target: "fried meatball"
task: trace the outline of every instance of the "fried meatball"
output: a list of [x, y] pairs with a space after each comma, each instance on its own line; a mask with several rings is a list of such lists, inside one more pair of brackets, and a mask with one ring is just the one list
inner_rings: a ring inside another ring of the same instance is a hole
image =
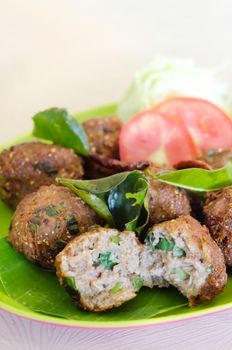
[[218, 192], [208, 195], [204, 208], [205, 224], [208, 228], [213, 238], [221, 249], [224, 255], [225, 261], [228, 266], [232, 267], [232, 188], [228, 188]]
[[51, 185], [49, 186], [43, 186], [36, 192], [27, 195], [19, 204], [16, 209], [12, 222], [8, 238], [9, 242], [13, 245], [16, 250], [24, 254], [27, 259], [44, 267], [50, 269], [54, 268], [54, 259], [58, 252], [62, 250], [67, 243], [76, 236], [83, 232], [87, 231], [89, 228], [97, 223], [98, 219], [94, 211], [78, 197], [67, 188], [60, 186]]
[[[82, 123], [89, 140], [91, 151], [98, 154], [106, 157], [115, 159], [119, 159], [119, 136], [122, 125], [121, 120], [117, 117], [107, 117], [103, 118], [90, 119]], [[112, 171], [114, 170], [107, 169], [97, 164], [93, 160], [85, 159], [85, 178], [97, 178], [110, 175], [116, 172]]]
[[155, 165], [151, 165], [144, 173], [148, 180], [149, 185], [148, 194], [148, 205], [150, 214], [149, 223], [151, 225], [168, 220], [174, 219], [182, 215], [186, 215], [191, 213], [191, 209], [188, 196], [186, 191], [171, 185], [163, 183], [155, 179], [150, 176], [151, 173], [155, 174], [164, 170], [168, 170]]
[[211, 169], [218, 169], [224, 166], [228, 161], [232, 159], [232, 149], [220, 149], [216, 150], [211, 150], [203, 154], [203, 155], [200, 159], [207, 163], [208, 164], [213, 168]]
[[88, 232], [73, 239], [57, 257], [55, 264], [57, 271], [57, 275], [62, 286], [64, 286], [71, 295], [74, 303], [78, 306], [88, 310], [98, 312], [107, 310], [119, 306], [125, 302], [136, 297], [136, 293], [141, 286], [141, 281], [139, 277], [140, 259], [140, 254], [142, 246], [137, 239], [134, 233], [126, 231], [122, 232], [109, 228], [98, 228], [100, 229]]
[[140, 276], [144, 285], [152, 288], [153, 286], [166, 287], [170, 285], [174, 286], [185, 296], [189, 299], [190, 305], [194, 305], [197, 301], [210, 300], [222, 291], [227, 281], [227, 277], [225, 264], [222, 252], [211, 237], [206, 226], [201, 226], [199, 222], [187, 214], [174, 220], [164, 222], [151, 227], [145, 241], [145, 246], [141, 257], [142, 264]]
[[56, 177], [81, 178], [83, 177], [83, 169], [82, 160], [79, 156], [75, 154], [73, 150], [61, 147], [56, 145], [37, 142], [35, 142], [16, 145], [7, 150], [5, 150], [0, 153], [0, 198], [6, 202], [14, 209], [21, 199], [27, 194], [36, 191], [41, 185], [49, 185], [55, 183]]

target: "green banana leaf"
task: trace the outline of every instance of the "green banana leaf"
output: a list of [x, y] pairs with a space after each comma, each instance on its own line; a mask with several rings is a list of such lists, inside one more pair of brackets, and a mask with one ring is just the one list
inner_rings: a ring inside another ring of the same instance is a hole
[[[218, 296], [210, 303], [205, 303], [194, 308], [189, 308], [184, 297], [179, 294], [174, 288], [162, 289], [156, 288], [150, 289], [146, 288], [142, 288], [135, 299], [126, 303], [119, 308], [102, 314], [96, 314], [83, 311], [75, 308], [72, 304], [69, 297], [59, 284], [55, 274], [46, 271], [30, 263], [20, 254], [14, 251], [5, 238], [0, 238], [0, 302], [6, 309], [11, 307], [14, 311], [19, 313], [23, 310], [28, 311], [27, 315], [36, 318], [34, 312], [39, 313], [41, 318], [43, 314], [52, 315], [56, 317], [75, 321], [78, 326], [78, 321], [87, 321], [89, 325], [98, 323], [103, 327], [112, 321], [116, 325], [122, 325], [123, 321], [129, 320], [144, 321], [144, 324], [149, 323], [149, 319], [162, 315], [162, 320], [173, 318], [183, 317], [200, 312], [200, 314], [206, 313], [210, 310], [217, 310], [232, 306], [232, 278], [230, 277], [224, 292]], [[94, 117], [105, 116], [115, 114], [116, 110], [116, 105], [112, 105], [78, 114], [75, 114], [79, 121]], [[0, 237], [6, 237], [12, 215], [12, 211], [4, 204], [0, 200]], [[18, 139], [15, 143], [32, 140], [32, 136], [25, 136]]]

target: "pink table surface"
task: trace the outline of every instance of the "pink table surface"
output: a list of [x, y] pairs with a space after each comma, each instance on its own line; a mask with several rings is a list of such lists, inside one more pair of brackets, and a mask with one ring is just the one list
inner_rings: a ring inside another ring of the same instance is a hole
[[152, 326], [137, 328], [102, 330], [95, 329], [67, 328], [44, 324], [21, 318], [0, 310], [0, 350], [105, 350], [162, 350], [170, 349], [175, 350], [204, 350], [208, 348], [211, 350], [232, 350], [232, 310], [229, 310], [198, 318], [194, 318], [169, 324]]

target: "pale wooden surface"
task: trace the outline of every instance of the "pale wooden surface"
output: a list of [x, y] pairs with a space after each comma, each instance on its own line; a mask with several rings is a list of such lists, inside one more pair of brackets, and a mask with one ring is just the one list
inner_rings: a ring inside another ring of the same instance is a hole
[[[118, 100], [127, 86], [133, 72], [153, 58], [157, 54], [163, 54], [195, 58], [200, 64], [217, 64], [225, 60], [231, 61], [232, 57], [231, 35], [232, 31], [232, 0], [82, 0], [0, 0], [0, 144], [30, 129], [31, 125], [30, 117], [40, 109], [52, 106], [64, 106], [74, 111]], [[76, 349], [80, 350], [137, 349], [147, 350], [154, 349], [178, 349], [193, 350], [210, 348], [210, 350], [230, 350], [232, 345], [232, 312], [225, 312], [206, 317], [164, 326], [149, 327], [144, 329], [112, 330], [105, 331], [63, 328], [39, 324], [13, 316], [0, 311], [0, 350], [69, 350]]]

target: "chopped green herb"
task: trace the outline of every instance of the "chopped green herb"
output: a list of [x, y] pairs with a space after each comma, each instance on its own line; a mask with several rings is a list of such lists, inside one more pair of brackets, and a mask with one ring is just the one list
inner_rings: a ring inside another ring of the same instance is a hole
[[89, 156], [90, 149], [87, 136], [82, 126], [76, 119], [69, 115], [65, 109], [51, 108], [38, 113], [33, 117], [34, 125], [33, 135], [37, 137], [45, 139], [51, 141], [56, 144], [61, 145], [68, 148], [72, 148], [76, 152], [84, 156]]
[[123, 288], [122, 283], [118, 282], [117, 282], [111, 290], [111, 294], [116, 294], [122, 291]]
[[48, 176], [53, 176], [57, 174], [58, 172], [58, 171], [57, 167], [53, 167], [55, 166], [48, 161], [43, 161], [45, 162], [39, 162], [34, 165], [34, 168], [37, 170], [45, 172]]
[[59, 211], [57, 207], [53, 205], [51, 205], [46, 208], [44, 210], [49, 217], [51, 217], [55, 216], [59, 214]]
[[63, 240], [59, 240], [56, 242], [56, 246], [59, 251], [63, 250], [67, 244], [67, 242]]
[[160, 238], [155, 236], [154, 232], [149, 232], [145, 240], [145, 243], [150, 247], [151, 251], [155, 251], [153, 250], [158, 249], [164, 251], [172, 251], [175, 245], [174, 240], [170, 240], [166, 238]]
[[76, 291], [78, 290], [75, 282], [75, 278], [72, 276], [69, 276], [65, 277], [65, 282], [69, 288], [70, 287], [72, 289], [76, 290]]
[[175, 245], [173, 249], [173, 256], [177, 257], [186, 256], [186, 252], [181, 248]]
[[119, 245], [119, 244], [121, 240], [122, 239], [118, 236], [111, 236], [110, 239], [110, 241], [118, 245]]
[[111, 260], [111, 252], [104, 252], [99, 255], [98, 261], [100, 265], [104, 267], [104, 268], [109, 270], [113, 268], [114, 266], [118, 264], [116, 261]]
[[56, 206], [58, 210], [65, 208], [66, 208], [66, 204], [63, 202], [62, 202], [57, 205]]
[[159, 237], [157, 237], [153, 234], [155, 233], [151, 231], [150, 233], [149, 231], [144, 241], [149, 247], [150, 250], [153, 251], [156, 249], [159, 242]]
[[134, 286], [136, 290], [139, 290], [143, 285], [143, 281], [139, 278], [141, 277], [135, 276], [137, 277], [134, 277], [132, 281]]
[[68, 219], [67, 224], [67, 228], [68, 230], [71, 235], [75, 235], [79, 233], [79, 226], [77, 221], [75, 217], [73, 216], [72, 216]]
[[187, 273], [182, 269], [178, 268], [174, 268], [172, 271], [172, 273], [176, 274], [179, 278], [180, 279], [183, 281], [187, 280], [190, 277], [188, 273]]
[[29, 224], [29, 228], [31, 232], [31, 233], [35, 234], [41, 224], [41, 220], [38, 216], [34, 215], [36, 216], [33, 216], [30, 223]]
[[32, 222], [28, 224], [30, 225], [29, 226], [31, 233], [35, 234], [38, 228], [39, 228], [39, 224]]
[[174, 247], [175, 244], [173, 239], [169, 240], [166, 238], [160, 238], [159, 242], [156, 248], [161, 250], [164, 251], [172, 251]]

